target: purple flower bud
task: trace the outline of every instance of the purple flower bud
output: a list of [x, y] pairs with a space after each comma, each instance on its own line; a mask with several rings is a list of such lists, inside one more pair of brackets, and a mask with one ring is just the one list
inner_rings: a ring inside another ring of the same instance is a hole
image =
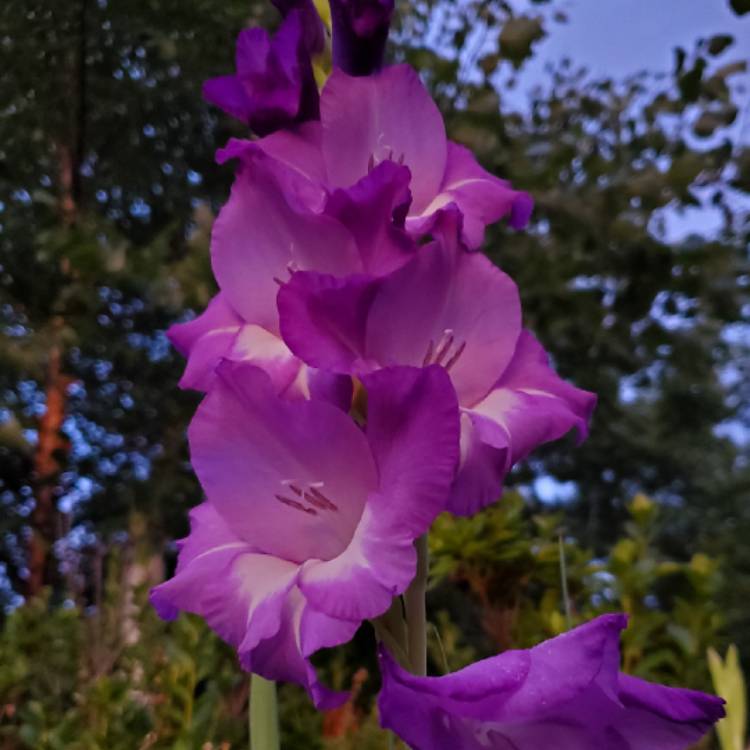
[[259, 28], [243, 30], [238, 37], [236, 55], [236, 74], [207, 80], [203, 90], [205, 98], [229, 114], [245, 122], [259, 135], [264, 135], [292, 124], [319, 118], [319, 97], [305, 36], [305, 24], [302, 9], [290, 12], [273, 38], [264, 30]]
[[322, 53], [325, 47], [325, 28], [312, 0], [272, 0], [274, 5], [285, 18], [295, 10], [299, 10], [302, 17], [305, 44], [310, 55], [312, 56]]
[[394, 0], [330, 0], [333, 31], [333, 64], [350, 75], [365, 76], [377, 71], [382, 67], [385, 47], [394, 6]]

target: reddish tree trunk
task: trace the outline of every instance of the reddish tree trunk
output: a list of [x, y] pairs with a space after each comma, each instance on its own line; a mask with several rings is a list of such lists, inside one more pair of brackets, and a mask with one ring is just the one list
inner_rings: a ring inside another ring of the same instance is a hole
[[31, 534], [28, 551], [28, 563], [27, 596], [37, 596], [49, 579], [50, 552], [55, 536], [55, 494], [57, 479], [62, 468], [60, 458], [68, 450], [68, 443], [61, 433], [66, 408], [67, 390], [72, 380], [61, 372], [61, 354], [58, 346], [53, 346], [50, 352], [47, 368], [47, 380], [45, 389], [46, 409], [39, 422], [38, 443], [34, 458], [34, 472], [35, 506], [31, 516]]

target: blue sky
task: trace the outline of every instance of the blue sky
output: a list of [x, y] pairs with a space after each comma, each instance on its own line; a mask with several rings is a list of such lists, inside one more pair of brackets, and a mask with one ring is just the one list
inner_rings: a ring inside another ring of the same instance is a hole
[[[689, 52], [697, 39], [728, 33], [735, 37], [735, 43], [722, 55], [721, 62], [750, 58], [750, 14], [740, 18], [731, 11], [728, 0], [565, 0], [553, 7], [563, 9], [568, 18], [568, 23], [548, 23], [548, 36], [538, 44], [535, 55], [524, 67], [519, 77], [518, 98], [512, 96], [515, 105], [523, 100], [528, 91], [546, 80], [544, 65], [568, 57], [577, 65], [585, 65], [594, 77], [603, 76], [620, 79], [644, 69], [654, 72], [670, 72], [674, 64], [674, 49], [680, 45]], [[667, 239], [677, 243], [693, 233], [711, 236], [722, 227], [722, 217], [717, 209], [690, 207], [679, 212], [669, 209], [663, 212]], [[750, 73], [732, 78], [731, 85], [735, 88], [739, 114], [729, 133], [732, 139], [750, 143]]]
[[544, 62], [559, 59], [566, 55], [590, 68], [594, 74], [620, 77], [645, 68], [652, 70], [670, 70], [673, 63], [672, 49], [677, 46], [691, 47], [695, 39], [728, 32], [738, 38], [733, 49], [735, 55], [750, 56], [750, 14], [739, 19], [730, 9], [728, 0], [568, 0], [561, 5], [570, 20], [567, 24], [555, 24], [547, 38], [540, 43], [537, 57], [524, 72], [524, 79], [540, 77]]

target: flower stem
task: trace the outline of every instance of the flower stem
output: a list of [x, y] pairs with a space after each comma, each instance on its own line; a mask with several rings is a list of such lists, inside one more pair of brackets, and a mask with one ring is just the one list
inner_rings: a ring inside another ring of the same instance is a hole
[[415, 577], [405, 594], [405, 608], [408, 631], [408, 649], [412, 672], [417, 675], [422, 676], [426, 675], [426, 592], [428, 573], [428, 544], [426, 534], [415, 541], [417, 553], [417, 569]]
[[280, 750], [278, 711], [275, 682], [267, 680], [259, 675], [252, 673], [250, 691], [249, 725], [250, 733], [250, 744], [251, 750]]

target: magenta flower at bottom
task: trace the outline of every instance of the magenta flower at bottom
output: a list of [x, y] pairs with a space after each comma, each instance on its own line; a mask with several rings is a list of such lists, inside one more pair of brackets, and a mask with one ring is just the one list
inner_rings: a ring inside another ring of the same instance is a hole
[[320, 400], [287, 401], [277, 395], [269, 375], [251, 364], [224, 361], [218, 366], [215, 378], [189, 429], [191, 461], [208, 499], [191, 512], [191, 534], [181, 543], [176, 575], [152, 590], [151, 601], [161, 616], [170, 620], [181, 610], [201, 615], [215, 632], [236, 648], [243, 667], [272, 680], [294, 681], [306, 687], [318, 707], [327, 708], [346, 698], [321, 686], [308, 657], [321, 648], [337, 646], [350, 640], [363, 620], [380, 616], [413, 580], [418, 560], [413, 541], [424, 533], [442, 510], [458, 459], [459, 421], [456, 397], [447, 375], [438, 368], [388, 368], [361, 378], [367, 401], [367, 425], [364, 429], [337, 407]]
[[417, 677], [402, 670], [384, 649], [380, 651], [383, 683], [379, 704], [382, 725], [393, 730], [414, 750], [685, 750], [710, 729], [711, 725], [724, 715], [721, 699], [695, 691], [668, 688], [619, 673], [619, 633], [628, 624], [625, 615], [606, 615], [528, 650], [508, 651], [443, 677]]

